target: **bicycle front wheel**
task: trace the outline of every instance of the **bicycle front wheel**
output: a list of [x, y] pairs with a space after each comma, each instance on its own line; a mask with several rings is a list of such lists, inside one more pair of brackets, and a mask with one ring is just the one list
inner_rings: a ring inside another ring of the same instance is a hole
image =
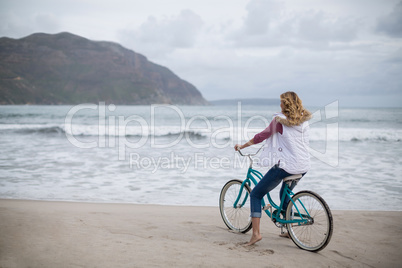
[[287, 228], [290, 236], [293, 241], [299, 248], [310, 251], [317, 252], [325, 248], [328, 244], [331, 238], [333, 231], [333, 220], [331, 212], [328, 206], [322, 197], [315, 193], [310, 191], [300, 191], [292, 197], [293, 202], [289, 202], [286, 212], [286, 220], [296, 222], [287, 224]]
[[[251, 190], [247, 183], [240, 193], [242, 181], [238, 180], [231, 180], [225, 184], [221, 191], [219, 203], [220, 211], [223, 220], [227, 227], [232, 230], [239, 232], [244, 233], [248, 232], [252, 227], [251, 222], [249, 200], [249, 194]], [[237, 199], [238, 201], [236, 206], [234, 205]], [[240, 198], [238, 198], [240, 194]]]

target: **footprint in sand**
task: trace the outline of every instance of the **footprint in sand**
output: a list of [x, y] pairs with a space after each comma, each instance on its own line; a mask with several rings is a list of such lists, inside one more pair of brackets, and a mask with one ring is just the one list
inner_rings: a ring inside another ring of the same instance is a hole
[[229, 243], [222, 241], [215, 241], [214, 244], [221, 245], [219, 246], [226, 245]]
[[[266, 255], [270, 255], [274, 254], [274, 250], [270, 249], [257, 249], [258, 245], [256, 245], [246, 246], [247, 242], [237, 242], [239, 243], [235, 243], [234, 246], [230, 246], [229, 245], [228, 250], [238, 250], [248, 252], [253, 252], [257, 253], [261, 256]], [[222, 241], [216, 241], [213, 243], [220, 246], [224, 246], [229, 244], [228, 242]]]
[[260, 250], [258, 251], [260, 255], [270, 255], [274, 254], [274, 250], [270, 249], [266, 249], [264, 250]]

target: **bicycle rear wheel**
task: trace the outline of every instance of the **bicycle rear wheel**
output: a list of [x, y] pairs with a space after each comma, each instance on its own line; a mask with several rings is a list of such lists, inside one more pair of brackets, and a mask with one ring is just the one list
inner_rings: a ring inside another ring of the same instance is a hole
[[[232, 230], [239, 232], [244, 233], [248, 232], [252, 227], [251, 223], [250, 210], [248, 196], [251, 191], [250, 187], [246, 184], [242, 191], [240, 198], [236, 207], [234, 204], [238, 197], [241, 189], [242, 181], [240, 180], [231, 180], [225, 184], [221, 191], [219, 203], [220, 211], [223, 220], [227, 227]], [[243, 202], [246, 197], [247, 195], [247, 200]]]
[[287, 224], [287, 228], [290, 236], [293, 241], [299, 248], [310, 251], [317, 252], [325, 248], [328, 244], [331, 238], [333, 231], [333, 220], [331, 212], [328, 206], [322, 197], [315, 193], [310, 191], [300, 191], [292, 197], [293, 202], [289, 202], [286, 212], [286, 220], [296, 220], [307, 219], [308, 222]]

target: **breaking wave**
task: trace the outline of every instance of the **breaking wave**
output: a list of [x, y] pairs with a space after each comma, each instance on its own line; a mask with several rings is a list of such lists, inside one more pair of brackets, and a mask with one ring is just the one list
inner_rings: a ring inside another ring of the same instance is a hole
[[[212, 138], [222, 140], [231, 140], [235, 137], [239, 137], [238, 130], [236, 129], [229, 130], [221, 128], [216, 128], [208, 130], [204, 129], [186, 129], [182, 130], [179, 126], [163, 126], [151, 128], [147, 127], [132, 126], [108, 128], [96, 125], [53, 125], [31, 124], [0, 124], [0, 133], [12, 133], [26, 135], [55, 135], [62, 136], [66, 135], [81, 136], [113, 136], [142, 137], [144, 136], [156, 138], [176, 138], [181, 136], [185, 138], [198, 139], [203, 139]], [[315, 128], [310, 128], [310, 141], [334, 141], [357, 142], [367, 141], [380, 142], [402, 142], [402, 130], [398, 129], [341, 128], [337, 129]], [[248, 133], [248, 137], [243, 139], [251, 138], [257, 133], [254, 129]], [[242, 129], [241, 133], [245, 132]]]

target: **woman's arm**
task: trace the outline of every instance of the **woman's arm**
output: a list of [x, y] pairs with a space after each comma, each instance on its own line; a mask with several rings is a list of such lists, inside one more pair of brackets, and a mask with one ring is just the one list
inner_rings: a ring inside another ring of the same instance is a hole
[[243, 149], [254, 144], [257, 144], [270, 137], [275, 133], [277, 133], [277, 132], [281, 134], [283, 133], [283, 127], [281, 123], [277, 122], [275, 121], [277, 120], [272, 120], [269, 126], [261, 132], [257, 134], [250, 140], [246, 143], [242, 145], [236, 144], [234, 148], [235, 148], [236, 151]]
[[254, 144], [254, 138], [253, 138], [246, 143], [242, 145], [236, 144], [234, 148], [237, 151], [245, 148]]

